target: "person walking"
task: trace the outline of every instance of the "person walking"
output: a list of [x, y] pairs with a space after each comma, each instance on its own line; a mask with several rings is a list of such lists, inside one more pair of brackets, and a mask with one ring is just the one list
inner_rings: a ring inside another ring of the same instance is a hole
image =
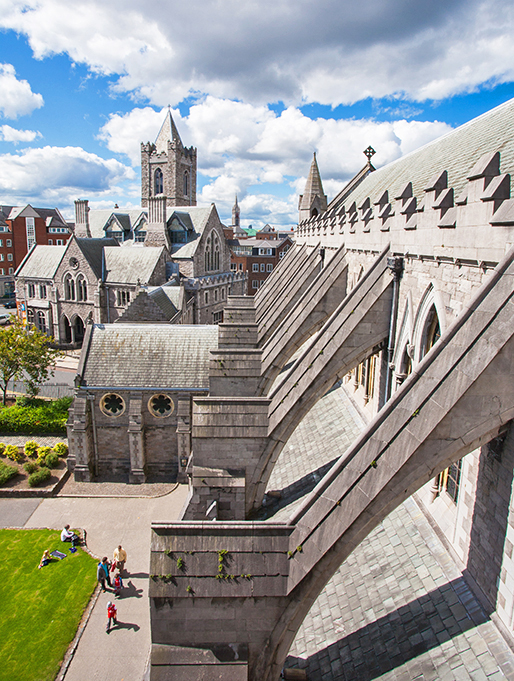
[[113, 560], [117, 569], [120, 571], [120, 574], [123, 574], [124, 567], [127, 559], [127, 552], [123, 549], [121, 545], [117, 545], [119, 546], [114, 550], [113, 556]]
[[97, 568], [97, 581], [101, 584], [103, 592], [107, 591], [106, 586], [106, 581], [109, 586], [111, 586], [109, 570], [109, 563], [107, 557], [103, 557]]
[[106, 631], [108, 634], [111, 628], [112, 624], [117, 624], [117, 609], [114, 603], [113, 604], [110, 600], [107, 604], [107, 618]]

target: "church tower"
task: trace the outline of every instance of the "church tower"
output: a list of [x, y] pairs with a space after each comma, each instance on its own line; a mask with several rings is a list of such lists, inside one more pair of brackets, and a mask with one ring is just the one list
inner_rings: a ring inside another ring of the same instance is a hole
[[327, 197], [324, 193], [320, 174], [316, 158], [315, 152], [303, 195], [299, 196], [299, 222], [317, 215], [325, 211], [327, 207]]
[[239, 228], [240, 224], [240, 210], [237, 199], [237, 195], [236, 193], [235, 199], [235, 203], [232, 209], [232, 226], [234, 229]]
[[149, 204], [149, 199], [161, 196], [166, 196], [166, 207], [187, 206], [196, 206], [197, 149], [192, 147], [184, 147], [169, 109], [155, 143], [141, 143], [141, 179], [142, 183], [141, 198], [142, 207], [147, 208]]

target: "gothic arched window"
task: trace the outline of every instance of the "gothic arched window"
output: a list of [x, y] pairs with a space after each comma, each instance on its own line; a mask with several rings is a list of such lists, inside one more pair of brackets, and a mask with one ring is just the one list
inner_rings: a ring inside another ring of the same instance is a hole
[[47, 328], [46, 321], [46, 316], [44, 312], [40, 310], [40, 311], [37, 312], [37, 326], [38, 330], [44, 333], [46, 333]]
[[184, 177], [183, 192], [184, 196], [188, 196], [189, 190], [189, 180], [188, 173], [186, 170], [184, 173]]
[[433, 346], [439, 339], [441, 335], [439, 320], [435, 306], [432, 304], [426, 319], [422, 343], [422, 352], [421, 357], [424, 357]]
[[212, 231], [207, 240], [205, 254], [205, 267], [206, 271], [215, 271], [220, 269], [220, 241], [217, 234]]
[[159, 167], [155, 172], [154, 179], [154, 183], [155, 195], [163, 194], [164, 192], [163, 174], [161, 169]]
[[80, 276], [77, 281], [77, 297], [79, 301], [87, 301], [87, 283], [84, 277]]
[[75, 300], [75, 282], [73, 278], [70, 274], [67, 274], [65, 278], [65, 300]]

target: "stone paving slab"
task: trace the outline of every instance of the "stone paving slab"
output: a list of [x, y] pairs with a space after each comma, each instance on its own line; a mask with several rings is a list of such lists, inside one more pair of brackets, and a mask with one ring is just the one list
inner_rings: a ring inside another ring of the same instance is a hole
[[[379, 678], [384, 681], [403, 680], [514, 679], [514, 655], [491, 620], [486, 615], [464, 580], [461, 573], [431, 527], [412, 497], [390, 514], [349, 557], [329, 582], [312, 607], [294, 641], [286, 666], [296, 666], [306, 669], [309, 681], [368, 681]], [[281, 490], [281, 499], [269, 498], [264, 517], [285, 521], [307, 492], [311, 490], [334, 459], [342, 454], [361, 429], [364, 421], [344, 388], [339, 387], [326, 395], [311, 411], [293, 434], [281, 455], [271, 478], [268, 490]]]
[[24, 526], [42, 501], [40, 498], [34, 499], [20, 499], [12, 500], [0, 498], [0, 528], [20, 528]]

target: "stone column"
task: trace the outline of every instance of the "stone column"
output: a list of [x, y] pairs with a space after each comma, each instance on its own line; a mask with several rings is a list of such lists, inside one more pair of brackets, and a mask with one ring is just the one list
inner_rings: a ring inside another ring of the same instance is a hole
[[187, 398], [179, 398], [177, 406], [177, 436], [178, 470], [177, 481], [182, 483], [187, 482], [187, 472], [186, 474], [187, 464], [191, 451], [191, 401], [188, 396]]
[[68, 429], [69, 445], [69, 454], [67, 462], [67, 466], [69, 470], [74, 472], [74, 477], [76, 481], [83, 482], [90, 482], [92, 479], [92, 470], [94, 466], [94, 437], [92, 430], [90, 409], [87, 397], [76, 395], [73, 404], [73, 421], [69, 425]]
[[145, 463], [144, 432], [142, 421], [142, 398], [140, 393], [135, 394], [131, 394], [129, 398], [129, 423], [128, 430], [129, 438], [130, 466], [129, 483], [141, 483], [145, 482], [146, 477], [144, 469]]

